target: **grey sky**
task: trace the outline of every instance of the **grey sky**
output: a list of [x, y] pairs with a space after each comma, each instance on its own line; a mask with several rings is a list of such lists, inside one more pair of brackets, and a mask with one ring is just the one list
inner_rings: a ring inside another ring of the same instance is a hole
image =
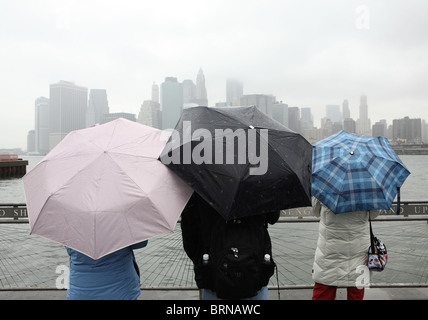
[[26, 150], [26, 138], [28, 131], [34, 128], [34, 100], [40, 96], [49, 97], [49, 85], [60, 80], [72, 81], [89, 89], [101, 88], [107, 90], [111, 113], [122, 111], [138, 114], [142, 102], [150, 98], [150, 91], [153, 81], [159, 84], [168, 76], [195, 80], [200, 67], [204, 71], [210, 106], [225, 99], [225, 84], [228, 77], [240, 78], [244, 85], [244, 94], [260, 93], [273, 95], [291, 106], [311, 107], [318, 126], [327, 104], [341, 104], [344, 99], [348, 99], [353, 119], [358, 117], [359, 96], [364, 93], [368, 96], [369, 116], [373, 123], [381, 119], [391, 120], [406, 116], [428, 118], [428, 0], [368, 0], [364, 1], [342, 0], [260, 1], [248, 0], [208, 1], [196, 0], [116, 1], [2, 0], [0, 14], [0, 148], [21, 147]]

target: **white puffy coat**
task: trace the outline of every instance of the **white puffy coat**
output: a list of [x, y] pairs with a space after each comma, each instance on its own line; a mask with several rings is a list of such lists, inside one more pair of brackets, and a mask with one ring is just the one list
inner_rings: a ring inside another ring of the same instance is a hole
[[[367, 255], [367, 251], [370, 245], [369, 211], [360, 211], [336, 214], [329, 209], [317, 199], [312, 197], [312, 211], [315, 216], [320, 217], [319, 228], [319, 236], [314, 260], [312, 277], [315, 282], [326, 285], [332, 286], [355, 287], [357, 278], [362, 274], [356, 272], [357, 267], [361, 265], [365, 265]], [[375, 218], [380, 212], [371, 210], [370, 215], [371, 219]]]

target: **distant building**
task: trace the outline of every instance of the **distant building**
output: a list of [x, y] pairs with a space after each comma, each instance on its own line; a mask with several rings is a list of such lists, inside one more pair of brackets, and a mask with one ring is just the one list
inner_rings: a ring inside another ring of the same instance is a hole
[[372, 135], [373, 137], [377, 137], [381, 136], [387, 138], [387, 125], [386, 120], [382, 120], [377, 122], [372, 126]]
[[183, 89], [182, 84], [177, 81], [177, 78], [173, 77], [166, 77], [164, 82], [161, 85], [161, 100], [162, 122], [162, 129], [174, 129], [181, 115], [182, 110], [183, 106]]
[[35, 144], [35, 130], [30, 130], [27, 135], [27, 152], [34, 152], [36, 151]]
[[151, 93], [151, 101], [157, 102], [158, 103], [160, 102], [159, 97], [159, 86], [155, 83], [153, 83]]
[[160, 104], [157, 102], [149, 100], [145, 100], [147, 101], [144, 101], [140, 109], [140, 110], [137, 121], [138, 122], [145, 125], [160, 129], [161, 127], [161, 117]]
[[416, 119], [411, 119], [408, 117], [404, 117], [406, 118], [393, 120], [393, 141], [396, 143], [402, 143], [417, 144], [422, 143], [422, 122], [420, 118]]
[[297, 107], [289, 107], [288, 110], [288, 128], [295, 132], [300, 133], [301, 133], [300, 116], [300, 109]]
[[86, 126], [89, 127], [95, 124], [99, 124], [102, 122], [104, 115], [109, 113], [109, 107], [107, 98], [107, 94], [105, 89], [91, 89], [89, 95], [88, 108], [86, 116]]
[[310, 107], [302, 107], [301, 110], [300, 127], [301, 133], [304, 133], [306, 129], [307, 130], [311, 130], [313, 127], [313, 118]]
[[49, 99], [44, 97], [39, 97], [35, 102], [35, 130], [34, 134], [35, 144], [34, 151], [43, 155], [47, 154], [49, 151], [49, 125], [50, 127], [49, 120], [49, 112], [50, 108], [49, 103]]
[[333, 122], [331, 123], [342, 122], [342, 116], [340, 110], [340, 106], [338, 105], [326, 105], [326, 117], [330, 119]]
[[243, 95], [240, 100], [240, 105], [243, 106], [255, 106], [264, 113], [269, 116], [272, 117], [272, 108], [274, 103], [276, 99], [273, 95], [255, 94], [252, 94], [248, 95]]
[[241, 81], [234, 79], [230, 78], [226, 80], [226, 105], [229, 106], [239, 106], [241, 103], [241, 98], [243, 95], [243, 85]]
[[350, 133], [356, 133], [356, 121], [351, 118], [345, 118], [343, 121], [343, 130], [344, 130]]
[[189, 79], [185, 79], [187, 80], [183, 80], [182, 84], [183, 94], [183, 104], [197, 104], [196, 95], [196, 87], [195, 83], [191, 80]]
[[113, 113], [105, 114], [104, 113], [103, 118], [100, 124], [108, 123], [109, 122], [117, 119], [122, 118], [132, 121], [136, 122], [136, 118], [135, 114], [120, 112], [118, 113]]
[[348, 100], [345, 99], [342, 104], [342, 116], [343, 120], [350, 118], [351, 118], [349, 105]]
[[275, 102], [272, 106], [272, 118], [279, 122], [285, 126], [288, 127], [288, 104], [285, 104], [281, 102]]
[[359, 118], [357, 121], [357, 133], [362, 135], [371, 136], [371, 123], [369, 118], [368, 117], [368, 113], [367, 96], [363, 94], [360, 98], [359, 114]]
[[71, 131], [86, 128], [86, 116], [88, 100], [88, 89], [84, 87], [75, 85], [73, 82], [61, 81], [50, 85], [50, 94], [49, 103], [50, 107], [49, 116], [49, 147], [50, 151], [54, 147]]
[[202, 69], [200, 69], [197, 75], [196, 84], [196, 103], [200, 106], [208, 106], [207, 92], [205, 82], [205, 77], [203, 73]]

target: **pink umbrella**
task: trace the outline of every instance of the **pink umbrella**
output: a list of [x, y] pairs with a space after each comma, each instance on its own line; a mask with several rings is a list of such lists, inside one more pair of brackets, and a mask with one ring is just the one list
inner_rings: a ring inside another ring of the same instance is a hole
[[173, 230], [181, 213], [193, 191], [193, 190], [157, 159], [170, 136], [166, 132], [123, 119], [119, 119], [102, 125], [71, 132], [35, 167], [23, 177], [31, 233], [39, 235], [61, 243], [96, 259], [122, 248]]

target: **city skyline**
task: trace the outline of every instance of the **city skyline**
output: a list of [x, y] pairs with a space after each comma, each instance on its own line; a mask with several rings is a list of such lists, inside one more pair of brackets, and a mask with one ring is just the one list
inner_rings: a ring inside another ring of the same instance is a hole
[[[235, 106], [244, 106], [255, 105], [263, 112], [273, 117], [274, 106], [286, 105], [288, 110], [292, 110], [298, 118], [287, 116], [288, 126], [292, 130], [303, 134], [302, 122], [310, 121], [314, 129], [320, 129], [325, 128], [325, 121], [331, 121], [331, 124], [339, 123], [343, 126], [342, 129], [359, 134], [372, 135], [372, 126], [381, 122], [385, 124], [385, 130], [394, 123], [410, 117], [408, 115], [394, 119], [389, 122], [384, 119], [375, 122], [370, 119], [370, 109], [368, 105], [368, 97], [364, 94], [359, 95], [359, 105], [353, 111], [350, 107], [348, 99], [344, 99], [341, 105], [326, 105], [324, 115], [319, 119], [315, 119], [311, 107], [291, 106], [285, 101], [278, 101], [274, 95], [258, 94], [247, 94], [242, 89], [245, 85], [235, 78], [233, 84], [240, 83], [242, 95], [238, 105], [235, 100]], [[108, 94], [107, 90], [87, 88], [69, 81], [61, 80], [56, 83], [50, 84], [50, 97], [56, 88], [61, 87], [85, 92], [86, 102], [82, 101], [85, 109], [77, 112], [87, 115], [81, 119], [81, 129], [96, 124], [101, 124], [114, 119], [124, 111], [117, 110], [109, 113]], [[154, 81], [151, 88], [151, 99], [146, 100], [139, 106], [137, 111], [126, 114], [135, 116], [135, 121], [148, 125], [152, 125], [144, 122], [153, 116], [141, 111], [144, 107], [156, 103], [161, 110], [163, 105], [158, 100], [165, 101], [164, 108], [172, 102], [173, 108], [176, 108], [174, 117], [178, 119], [181, 112], [184, 108], [200, 105], [194, 102], [183, 102], [181, 107], [173, 100], [177, 98], [177, 90], [181, 91], [179, 101], [183, 101], [183, 95], [186, 90], [182, 85], [187, 82], [194, 82], [190, 79], [185, 79], [181, 81], [175, 77], [166, 77], [159, 87]], [[39, 151], [38, 146], [38, 122], [46, 121], [40, 113], [41, 105], [46, 105], [49, 110], [50, 98], [41, 96], [35, 99], [35, 127], [26, 132], [35, 131], [35, 150]], [[98, 114], [96, 119], [90, 114], [95, 113], [91, 102], [94, 98], [94, 94], [101, 95], [106, 115], [104, 122], [102, 114]], [[49, 133], [49, 149], [56, 145], [68, 132], [79, 129], [65, 130], [52, 143], [53, 132]], [[161, 115], [157, 128], [162, 129], [172, 129], [176, 120], [170, 121], [167, 126], [163, 122]], [[162, 86], [169, 83], [179, 87], [174, 88], [172, 96], [165, 99], [168, 95], [167, 90], [162, 90]], [[219, 103], [218, 107], [231, 106], [225, 101], [217, 101], [208, 106], [214, 107]], [[345, 120], [350, 120], [354, 122], [353, 129], [346, 127]], [[51, 127], [61, 127], [61, 120], [56, 123], [51, 122]], [[427, 119], [416, 117], [409, 120], [421, 119], [423, 124]], [[200, 69], [196, 78], [204, 75]], [[205, 96], [208, 90], [204, 86]], [[13, 148], [27, 149], [18, 146]], [[226, 86], [225, 91], [225, 97], [228, 89]], [[66, 116], [63, 121], [69, 121]], [[106, 117], [110, 113], [112, 118]], [[319, 126], [315, 120], [319, 120]], [[231, 80], [227, 79], [226, 84]], [[298, 127], [294, 126], [299, 123]]]
[[32, 1], [3, 3], [0, 17], [3, 26], [0, 31], [0, 42], [5, 50], [0, 51], [0, 148], [26, 147], [27, 132], [34, 128], [34, 102], [39, 97], [49, 97], [49, 85], [64, 79], [90, 89], [101, 88], [107, 90], [110, 112], [127, 112], [137, 114], [143, 101], [150, 100], [153, 81], [159, 84], [168, 76], [184, 79], [195, 79], [198, 69], [203, 68], [209, 105], [226, 101], [226, 78], [240, 79], [244, 84], [244, 94], [271, 94], [291, 107], [311, 107], [317, 128], [327, 105], [342, 105], [343, 100], [348, 100], [352, 118], [357, 119], [360, 95], [368, 95], [369, 118], [373, 124], [383, 119], [390, 123], [406, 116], [428, 120], [428, 47], [426, 43], [428, 2], [419, 0], [406, 2], [394, 0], [340, 1], [340, 0], [292, 2], [274, 0], [264, 3], [255, 0], [226, 2], [222, 0], [208, 3], [193, 0], [148, 2], [124, 1]]
[[[27, 143], [27, 152], [33, 152], [45, 154], [50, 150], [70, 132], [98, 124], [102, 124], [121, 117], [160, 129], [167, 130], [174, 129], [184, 109], [196, 106], [207, 105], [205, 81], [202, 69], [197, 74], [196, 86], [191, 79], [186, 79], [181, 82], [175, 77], [166, 77], [160, 86], [160, 94], [158, 84], [152, 83], [151, 100], [145, 100], [141, 106], [138, 114], [119, 112], [110, 113], [107, 90], [103, 89], [89, 89], [64, 80], [50, 85], [50, 97], [38, 97], [35, 102], [35, 127], [28, 132]], [[242, 81], [228, 79], [226, 83], [226, 94], [228, 102], [215, 102], [215, 107], [238, 106], [255, 106], [265, 114], [278, 121], [292, 130], [299, 133], [311, 143], [316, 142], [342, 130], [368, 136], [383, 136], [391, 139], [393, 143], [424, 143], [428, 142], [427, 133], [428, 125], [424, 119], [406, 117], [394, 119], [391, 125], [384, 119], [372, 124], [369, 117], [368, 98], [365, 94], [360, 96], [358, 118], [351, 117], [349, 102], [346, 98], [341, 105], [325, 105], [325, 115], [321, 120], [321, 126], [315, 125], [311, 107], [288, 106], [284, 101], [278, 101], [274, 95], [254, 94], [244, 95]]]

